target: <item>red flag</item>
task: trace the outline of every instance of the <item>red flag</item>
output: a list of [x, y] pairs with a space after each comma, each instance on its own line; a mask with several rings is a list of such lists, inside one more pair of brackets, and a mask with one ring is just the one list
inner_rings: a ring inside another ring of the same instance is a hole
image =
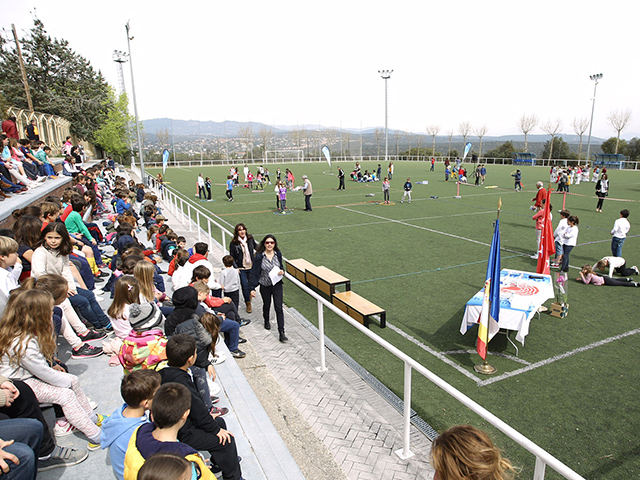
[[546, 196], [546, 200], [544, 209], [543, 226], [540, 239], [540, 243], [538, 247], [538, 254], [537, 273], [542, 274], [550, 274], [550, 265], [549, 259], [551, 255], [555, 253], [555, 247], [552, 220], [551, 222], [550, 201], [551, 189], [548, 189]]

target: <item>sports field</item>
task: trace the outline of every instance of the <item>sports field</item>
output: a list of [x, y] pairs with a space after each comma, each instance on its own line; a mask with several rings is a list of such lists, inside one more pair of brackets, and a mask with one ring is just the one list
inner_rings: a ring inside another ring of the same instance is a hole
[[[530, 208], [537, 180], [550, 181], [548, 167], [522, 167], [524, 192], [513, 191], [512, 166], [488, 166], [485, 187], [463, 186], [457, 200], [455, 182], [445, 183], [442, 163], [431, 173], [426, 163], [396, 162], [391, 187], [391, 205], [377, 205], [382, 198], [381, 183], [357, 183], [346, 180], [346, 191], [337, 191], [336, 164], [283, 164], [293, 170], [298, 186], [306, 173], [314, 185], [313, 212], [305, 212], [302, 192], [288, 192], [287, 206], [293, 209], [291, 215], [275, 215], [275, 194], [271, 185], [263, 193], [236, 187], [232, 204], [224, 196], [227, 167], [195, 167], [166, 170], [165, 180], [200, 207], [209, 210], [231, 227], [242, 221], [259, 242], [264, 234], [274, 233], [285, 258], [303, 258], [316, 265], [324, 265], [351, 279], [353, 290], [387, 310], [388, 329], [380, 329], [374, 322], [371, 328], [587, 478], [640, 478], [640, 409], [638, 400], [640, 373], [638, 366], [640, 289], [577, 284], [577, 269], [570, 270], [568, 288], [569, 316], [562, 320], [546, 314], [534, 319], [519, 356], [502, 334], [489, 343], [490, 363], [499, 369], [495, 376], [480, 376], [472, 368], [480, 360], [475, 351], [476, 328], [463, 336], [459, 331], [466, 303], [483, 285], [498, 200], [502, 199], [501, 221], [502, 267], [535, 272], [535, 233]], [[571, 266], [578, 267], [611, 254], [609, 232], [622, 207], [630, 210], [631, 235], [624, 244], [623, 254], [629, 265], [640, 264], [640, 172], [609, 171], [610, 191], [602, 213], [595, 213], [594, 183], [572, 185], [565, 207], [581, 219], [578, 243], [571, 255]], [[413, 408], [438, 431], [456, 424], [472, 423], [490, 431], [515, 464], [523, 468], [522, 478], [531, 478], [535, 459], [420, 376], [414, 375]], [[331, 313], [325, 316], [328, 336], [396, 393], [402, 395], [403, 365]], [[292, 285], [285, 286], [285, 302], [315, 321], [316, 303]], [[194, 196], [198, 172], [212, 178], [214, 202], [199, 202]], [[402, 185], [408, 176], [413, 182], [413, 202], [401, 204]], [[552, 195], [555, 227], [563, 196]], [[354, 164], [340, 164], [348, 175]], [[268, 165], [273, 182], [277, 166]], [[362, 169], [372, 169], [376, 164], [363, 162]], [[546, 478], [559, 478], [549, 470]], [[426, 179], [428, 185], [415, 184]]]

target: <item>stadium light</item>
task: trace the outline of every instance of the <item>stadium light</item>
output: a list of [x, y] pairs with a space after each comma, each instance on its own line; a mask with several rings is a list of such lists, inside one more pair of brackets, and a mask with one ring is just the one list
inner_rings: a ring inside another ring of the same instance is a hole
[[378, 72], [385, 81], [385, 162], [389, 161], [388, 160], [388, 93], [387, 82], [390, 77], [393, 70], [379, 70]]
[[130, 27], [128, 21], [125, 26], [127, 35], [128, 54], [131, 73], [132, 91], [132, 95], [133, 99], [135, 120], [137, 133], [139, 152], [141, 175], [142, 184], [147, 185], [144, 164], [144, 158], [142, 140], [137, 108], [136, 95], [132, 60], [130, 42], [133, 38], [129, 33]]
[[595, 82], [594, 87], [594, 92], [592, 100], [592, 108], [590, 124], [589, 128], [588, 145], [586, 161], [589, 163], [590, 155], [591, 140], [594, 111], [595, 105], [596, 91], [599, 80], [603, 77], [602, 73], [598, 74], [590, 75], [590, 79]]

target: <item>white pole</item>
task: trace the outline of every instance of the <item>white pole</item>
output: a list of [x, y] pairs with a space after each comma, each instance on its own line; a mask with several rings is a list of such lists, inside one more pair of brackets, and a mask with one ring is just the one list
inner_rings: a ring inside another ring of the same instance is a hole
[[320, 358], [320, 367], [315, 368], [319, 372], [327, 372], [325, 353], [325, 345], [324, 324], [323, 305], [319, 299], [317, 302], [318, 322], [319, 336]]
[[410, 450], [410, 434], [411, 398], [411, 383], [412, 369], [408, 362], [404, 362], [404, 397], [403, 440], [403, 448], [394, 452], [402, 459], [408, 459], [414, 455]]

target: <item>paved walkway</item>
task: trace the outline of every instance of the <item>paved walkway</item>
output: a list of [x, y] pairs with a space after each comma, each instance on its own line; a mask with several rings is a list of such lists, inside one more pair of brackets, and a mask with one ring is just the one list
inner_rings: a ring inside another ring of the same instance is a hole
[[[428, 461], [430, 442], [421, 432], [412, 428], [411, 449], [415, 455], [407, 460], [400, 459], [394, 452], [402, 448], [402, 417], [395, 409], [339, 358], [327, 349], [326, 354], [327, 372], [320, 373], [315, 370], [319, 365], [319, 350], [318, 341], [310, 329], [315, 328], [293, 309], [285, 308], [286, 333], [290, 341], [286, 344], [279, 343], [277, 328], [268, 331], [263, 328], [260, 296], [253, 302], [253, 314], [246, 314], [244, 306], [240, 307], [241, 316], [253, 319], [251, 324], [242, 328], [241, 333], [249, 342], [240, 346], [248, 355], [237, 362], [307, 480], [334, 479], [429, 479], [433, 477], [433, 470]], [[197, 241], [197, 231], [190, 232], [173, 217], [168, 209], [163, 209], [168, 222], [178, 234], [186, 236], [188, 246]], [[209, 260], [216, 266], [222, 268], [221, 259], [224, 254], [218, 245], [210, 246]], [[286, 288], [296, 288], [287, 284]]]

